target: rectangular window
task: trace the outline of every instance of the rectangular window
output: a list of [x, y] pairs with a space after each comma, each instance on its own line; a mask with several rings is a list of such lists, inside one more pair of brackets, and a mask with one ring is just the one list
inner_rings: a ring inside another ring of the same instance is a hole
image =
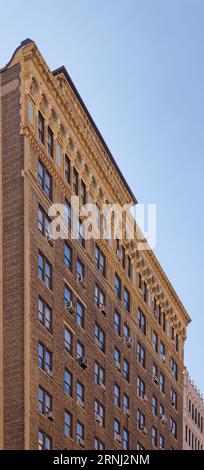
[[128, 450], [129, 448], [129, 432], [125, 427], [123, 430], [123, 450]]
[[165, 350], [165, 346], [163, 342], [161, 340], [160, 342], [160, 354], [161, 358], [165, 361], [165, 354], [166, 354]]
[[160, 402], [159, 410], [159, 414], [160, 420], [165, 414], [165, 412], [164, 407]]
[[124, 341], [127, 342], [130, 338], [130, 330], [129, 326], [125, 323], [124, 324]]
[[73, 335], [71, 331], [66, 327], [64, 329], [64, 348], [67, 353], [69, 353], [72, 357], [73, 353]]
[[28, 119], [30, 124], [33, 125], [34, 125], [34, 104], [33, 100], [29, 97], [28, 102]]
[[77, 341], [77, 345], [76, 352], [77, 359], [83, 359], [84, 357], [84, 348], [83, 344], [79, 341]]
[[124, 306], [127, 311], [130, 312], [130, 294], [127, 288], [124, 288]]
[[68, 243], [66, 242], [65, 241], [64, 248], [64, 265], [70, 270], [72, 270], [72, 249]]
[[95, 325], [95, 342], [97, 345], [101, 350], [101, 351], [105, 352], [105, 334], [101, 327], [100, 327], [97, 322]]
[[124, 393], [123, 398], [123, 407], [125, 411], [130, 411], [130, 401], [128, 396], [126, 396], [128, 395]]
[[71, 211], [71, 207], [70, 203], [66, 200], [65, 201], [65, 223], [70, 230], [71, 230], [71, 215], [72, 217]]
[[121, 315], [116, 311], [115, 310], [114, 319], [114, 330], [115, 334], [119, 335], [120, 337], [121, 333]]
[[177, 381], [178, 379], [178, 368], [177, 364], [173, 358], [171, 356], [170, 365], [172, 373], [172, 374]]
[[163, 315], [163, 331], [166, 332], [166, 316], [164, 312]]
[[173, 406], [174, 406], [177, 411], [177, 393], [171, 386], [170, 395], [170, 401], [172, 405]]
[[78, 184], [78, 173], [76, 169], [74, 167], [73, 176], [73, 190], [75, 195], [78, 195], [78, 189], [79, 191]]
[[65, 394], [71, 397], [73, 396], [73, 376], [71, 372], [67, 369], [65, 369], [64, 374], [64, 390]]
[[66, 154], [65, 157], [65, 180], [70, 186], [71, 176], [71, 164], [70, 159]]
[[156, 447], [157, 447], [157, 430], [155, 426], [153, 426], [152, 429], [152, 445]]
[[129, 362], [125, 359], [124, 358], [123, 365], [123, 375], [125, 379], [129, 382], [130, 378], [130, 367]]
[[165, 392], [165, 378], [163, 374], [163, 373], [160, 372], [160, 380], [159, 384], [160, 388], [160, 392], [164, 394]]
[[85, 309], [83, 304], [78, 300], [76, 306], [76, 320], [77, 324], [83, 328], [84, 328], [85, 313]]
[[114, 385], [114, 404], [118, 406], [119, 408], [121, 405], [121, 394], [119, 385], [116, 382]]
[[50, 436], [49, 436], [44, 432], [40, 430], [39, 429], [38, 436], [38, 450], [52, 450], [52, 440]]
[[148, 294], [147, 285], [145, 281], [144, 282], [144, 301], [147, 302]]
[[142, 289], [142, 280], [141, 273], [138, 273], [138, 288], [141, 289]]
[[100, 309], [104, 307], [105, 307], [105, 295], [101, 288], [100, 288], [98, 284], [96, 284], [95, 287], [95, 305]]
[[39, 297], [38, 302], [38, 319], [41, 324], [51, 333], [52, 331], [52, 310], [48, 305], [42, 298], [43, 297]]
[[62, 159], [62, 148], [59, 142], [57, 142], [57, 165], [61, 167]]
[[38, 186], [41, 187], [41, 188], [49, 199], [52, 200], [52, 178], [50, 174], [46, 168], [40, 160], [39, 159], [38, 168]]
[[39, 387], [38, 394], [38, 408], [39, 412], [43, 414], [48, 417], [49, 417], [52, 411], [52, 399], [51, 395], [44, 389], [45, 388]]
[[115, 275], [115, 288], [114, 288], [116, 296], [121, 300], [121, 281], [118, 275], [116, 273]]
[[82, 441], [84, 441], [84, 425], [79, 421], [77, 421], [76, 432], [76, 436], [77, 442]]
[[102, 426], [105, 427], [105, 409], [103, 405], [96, 399], [95, 400], [94, 408], [95, 414], [96, 416], [100, 416], [101, 420]]
[[84, 248], [85, 248], [85, 244], [84, 231], [84, 226], [83, 222], [79, 219], [78, 221], [77, 228], [77, 239], [79, 244]]
[[176, 349], [177, 353], [179, 349], [179, 341], [178, 334], [176, 334]]
[[157, 301], [155, 296], [154, 298], [154, 316], [156, 319], [157, 315]]
[[64, 289], [64, 297], [65, 307], [67, 307], [70, 302], [71, 302], [73, 297], [72, 292], [69, 287], [65, 284]]
[[125, 264], [126, 260], [126, 256], [125, 249], [122, 245], [121, 250], [122, 264], [123, 269], [125, 269], [125, 266], [126, 262]]
[[100, 363], [96, 361], [95, 364], [95, 383], [101, 386], [101, 385], [105, 385], [105, 371], [103, 367], [99, 364]]
[[84, 265], [79, 259], [78, 257], [77, 262], [77, 280], [80, 281], [84, 281], [85, 279], [85, 269]]
[[152, 414], [156, 416], [157, 416], [157, 407], [158, 407], [157, 403], [157, 399], [154, 394], [152, 397]]
[[38, 257], [38, 276], [45, 284], [49, 289], [52, 289], [52, 267], [48, 260], [47, 259], [43, 254], [39, 252]]
[[141, 379], [142, 378], [138, 376], [137, 379], [137, 393], [140, 398], [144, 398], [145, 394], [145, 382]]
[[48, 153], [51, 157], [52, 158], [53, 158], [54, 152], [54, 147], [53, 132], [49, 126], [48, 127]]
[[106, 269], [105, 256], [97, 245], [96, 244], [95, 251], [95, 259], [96, 265], [101, 274], [105, 277], [106, 271], [105, 273]]
[[41, 206], [39, 206], [38, 213], [38, 228], [41, 234], [48, 240], [50, 235], [49, 230], [51, 221], [44, 210]]
[[130, 279], [131, 277], [131, 259], [129, 255], [127, 257], [127, 265], [128, 275]]
[[138, 322], [140, 330], [142, 331], [145, 336], [146, 334], [146, 317], [143, 312], [142, 312], [140, 308], [138, 308]]
[[52, 373], [52, 354], [47, 348], [47, 347], [40, 342], [39, 341], [38, 350], [38, 363], [39, 367], [47, 373], [50, 374], [51, 371]]
[[76, 395], [77, 401], [81, 402], [84, 406], [85, 402], [85, 392], [84, 385], [79, 381], [77, 381]]
[[121, 427], [120, 422], [116, 419], [114, 419], [114, 439], [118, 440], [116, 439], [120, 438], [121, 434]]
[[66, 436], [72, 438], [73, 436], [73, 417], [71, 413], [69, 411], [65, 410], [64, 419], [64, 432]]
[[137, 347], [137, 359], [140, 364], [145, 368], [146, 366], [146, 355], [144, 347], [138, 342]]
[[86, 186], [83, 180], [81, 180], [81, 202], [82, 206], [86, 205]]
[[175, 420], [171, 417], [170, 420], [170, 430], [172, 434], [176, 439], [177, 437], [177, 424]]
[[164, 449], [164, 436], [160, 434], [159, 439], [159, 447], [160, 449]]
[[118, 369], [120, 369], [121, 365], [121, 354], [117, 347], [115, 347], [114, 352], [114, 362]]
[[152, 339], [153, 347], [153, 348], [156, 353], [158, 353], [158, 336], [156, 332], [154, 330], [153, 333]]
[[145, 416], [141, 411], [139, 408], [137, 411], [137, 426], [139, 430], [144, 430], [145, 426]]
[[44, 118], [41, 113], [42, 112], [38, 111], [38, 137], [41, 143], [44, 144]]
[[94, 449], [97, 450], [105, 450], [105, 446], [104, 444], [99, 438], [95, 437], [94, 442]]

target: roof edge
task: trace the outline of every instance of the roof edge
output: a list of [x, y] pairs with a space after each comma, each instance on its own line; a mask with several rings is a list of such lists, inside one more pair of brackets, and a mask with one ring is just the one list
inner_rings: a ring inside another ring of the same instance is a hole
[[17, 52], [22, 48], [30, 44], [35, 44], [35, 42], [29, 38], [24, 39], [26, 40], [21, 41], [20, 45], [15, 49], [12, 55], [10, 60], [9, 61], [4, 67], [0, 69], [0, 72], [3, 72], [8, 67], [9, 67], [13, 60]]
[[122, 173], [113, 156], [105, 141], [96, 124], [79, 93], [70, 76], [65, 66], [61, 66], [53, 71], [52, 72], [54, 76], [58, 75], [63, 74], [71, 87], [79, 102], [87, 116], [99, 139], [104, 148], [116, 169], [122, 181], [126, 188], [134, 203], [135, 204], [139, 203], [138, 202], [134, 194], [130, 188]]

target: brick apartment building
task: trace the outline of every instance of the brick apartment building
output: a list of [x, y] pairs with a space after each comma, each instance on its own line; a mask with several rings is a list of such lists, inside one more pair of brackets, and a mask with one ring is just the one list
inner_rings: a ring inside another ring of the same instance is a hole
[[204, 450], [204, 399], [195, 384], [190, 377], [188, 372], [186, 368], [184, 376], [184, 404], [183, 417], [183, 450]]
[[151, 250], [136, 252], [134, 243], [126, 240], [84, 240], [79, 221], [78, 240], [49, 240], [47, 235], [49, 222], [48, 211], [52, 203], [64, 203], [68, 233], [70, 233], [70, 198], [72, 194], [79, 195], [81, 203], [92, 199], [100, 207], [103, 201], [135, 204], [136, 200], [64, 67], [51, 72], [33, 41], [25, 40], [15, 51], [10, 61], [0, 72], [0, 293], [0, 449], [181, 449], [183, 436], [183, 395], [184, 345], [189, 317], [158, 261]]

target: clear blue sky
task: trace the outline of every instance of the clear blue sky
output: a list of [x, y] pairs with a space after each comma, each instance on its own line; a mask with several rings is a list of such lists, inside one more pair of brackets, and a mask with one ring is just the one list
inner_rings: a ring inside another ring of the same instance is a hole
[[203, 186], [204, 164], [204, 0], [198, 0], [78, 0], [38, 1], [10, 1], [1, 4], [0, 33], [0, 67], [5, 64], [20, 41], [29, 36], [35, 41], [51, 69], [65, 65], [139, 202], [157, 204], [157, 241], [156, 254], [192, 318], [186, 349], [186, 363], [193, 378], [204, 392], [203, 364], [204, 360], [204, 322], [202, 294], [204, 275], [203, 236], [204, 229], [203, 214], [204, 192]]

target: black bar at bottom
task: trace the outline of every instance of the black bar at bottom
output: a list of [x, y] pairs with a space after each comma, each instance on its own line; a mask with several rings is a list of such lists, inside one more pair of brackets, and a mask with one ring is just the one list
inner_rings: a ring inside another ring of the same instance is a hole
[[31, 463], [32, 465], [43, 464], [53, 467], [65, 466], [70, 465], [77, 468], [91, 469], [92, 467], [104, 465], [109, 465], [110, 467], [119, 468], [125, 466], [145, 465], [149, 466], [154, 465], [185, 465], [194, 465], [196, 466], [203, 463], [204, 451], [142, 451], [84, 451], [56, 451], [0, 451], [0, 465], [5, 464], [9, 464], [13, 467], [18, 464], [27, 464]]

